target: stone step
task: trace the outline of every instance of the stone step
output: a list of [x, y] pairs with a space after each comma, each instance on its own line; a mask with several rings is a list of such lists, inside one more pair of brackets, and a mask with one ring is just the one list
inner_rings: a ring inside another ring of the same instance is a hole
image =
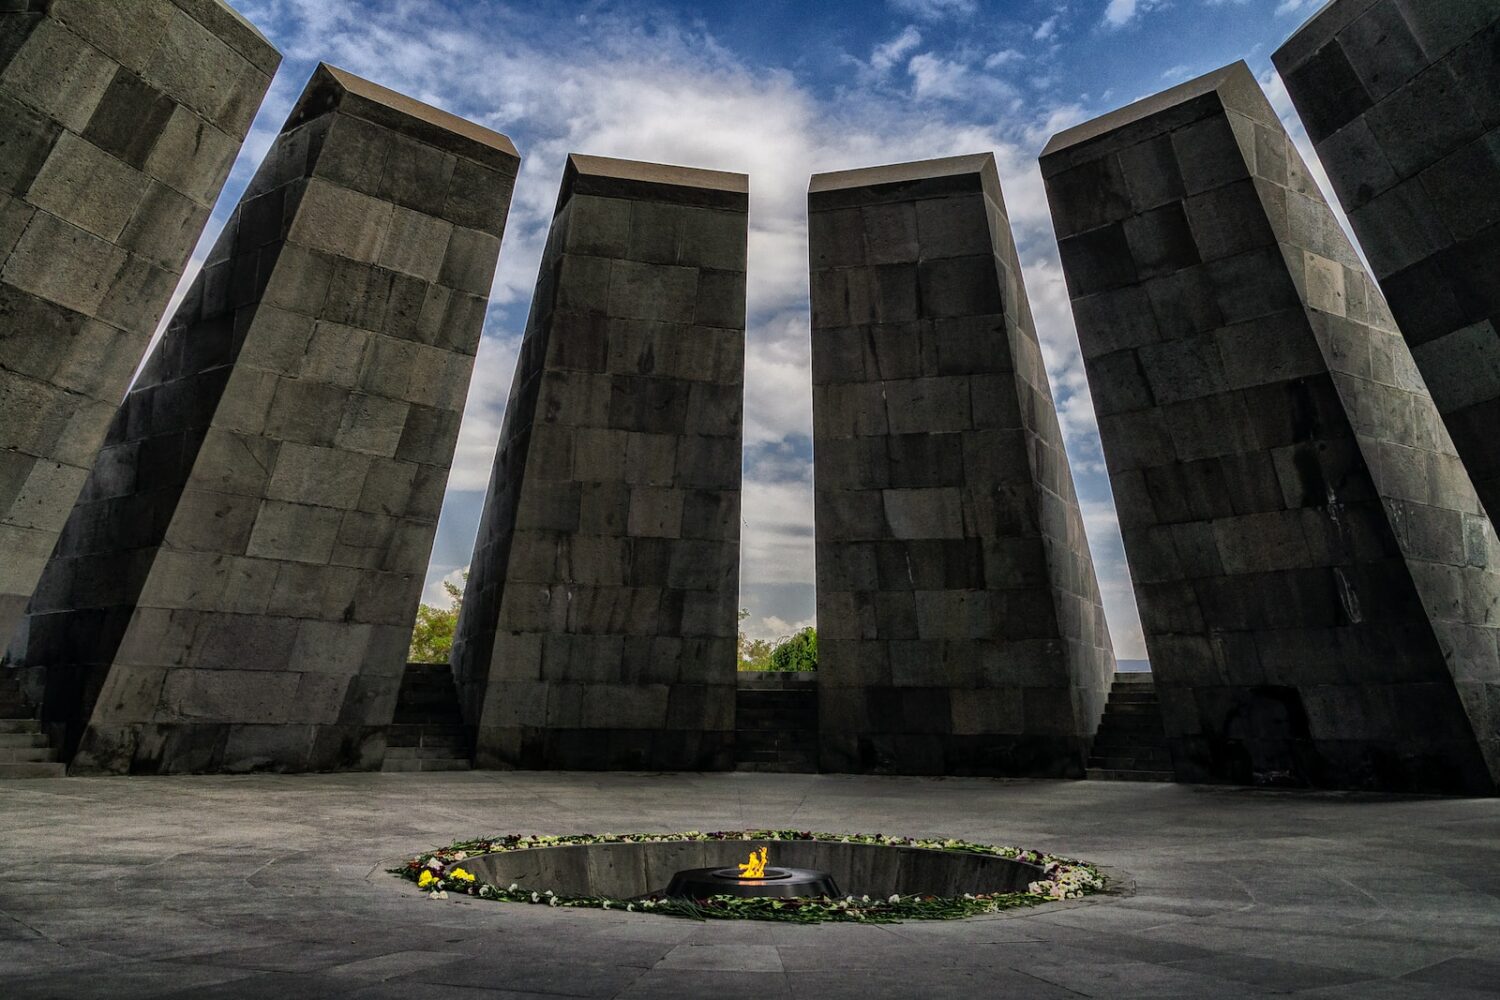
[[1156, 743], [1165, 739], [1159, 719], [1147, 717], [1139, 720], [1129, 718], [1109, 720], [1101, 725], [1096, 734], [1096, 739], [1121, 738], [1133, 743]]
[[781, 759], [770, 761], [741, 761], [736, 764], [736, 771], [767, 773], [818, 773], [816, 757], [809, 755], [795, 759]]
[[1108, 706], [1100, 722], [1111, 721], [1126, 723], [1138, 720], [1142, 720], [1156, 722], [1161, 716], [1159, 704], [1153, 702], [1148, 704], [1142, 703], [1117, 704], [1112, 701]]
[[1104, 748], [1143, 748], [1166, 749], [1167, 744], [1163, 735], [1158, 732], [1129, 732], [1116, 728], [1105, 729], [1101, 727], [1092, 744], [1092, 749], [1096, 752]]
[[1156, 760], [1165, 764], [1171, 761], [1169, 749], [1164, 746], [1127, 745], [1114, 743], [1092, 746], [1089, 758], [1118, 758], [1125, 757], [1146, 760]]
[[773, 732], [736, 730], [736, 745], [749, 748], [764, 749], [778, 747], [786, 747], [800, 749], [818, 745], [818, 735], [816, 731]]
[[461, 758], [466, 759], [468, 754], [456, 753], [454, 748], [450, 746], [441, 746], [426, 745], [422, 746], [387, 746], [384, 760], [411, 759]]
[[737, 713], [735, 723], [737, 729], [746, 730], [817, 731], [818, 723], [816, 714], [791, 716], [787, 715], [763, 715], [744, 713]]
[[8, 762], [0, 761], [0, 779], [62, 778], [66, 776], [66, 764], [53, 762]]
[[398, 711], [393, 720], [393, 725], [433, 727], [445, 727], [461, 725], [457, 712], [450, 710], [441, 712], [420, 712]]
[[457, 708], [457, 693], [454, 689], [437, 690], [402, 688], [398, 693], [398, 703], [404, 707], [419, 707], [425, 709], [439, 707], [450, 710]]
[[1173, 782], [1174, 775], [1171, 771], [1139, 770], [1125, 770], [1103, 769], [1090, 767], [1086, 771], [1087, 779], [1094, 780], [1156, 782]]
[[818, 709], [817, 702], [809, 700], [799, 700], [794, 702], [778, 703], [768, 703], [756, 701], [737, 700], [736, 706], [737, 712], [748, 714], [787, 715], [791, 714], [816, 716]]
[[56, 751], [49, 747], [9, 747], [0, 749], [0, 762], [52, 762], [56, 760]]
[[467, 726], [448, 724], [410, 724], [396, 723], [387, 729], [387, 747], [418, 746], [442, 746], [467, 751], [473, 741]]
[[1167, 744], [1164, 733], [1158, 730], [1143, 730], [1132, 731], [1117, 727], [1107, 727], [1101, 726], [1094, 739], [1094, 746], [1140, 746], [1166, 748]]
[[37, 733], [41, 732], [40, 724], [36, 719], [28, 718], [0, 718], [0, 734]]
[[463, 771], [472, 770], [473, 764], [468, 758], [445, 757], [419, 758], [394, 757], [388, 756], [382, 761], [381, 772], [396, 772]]
[[0, 733], [0, 748], [45, 747], [49, 746], [50, 742], [44, 734], [37, 732], [35, 733]]
[[1129, 754], [1089, 754], [1089, 768], [1100, 768], [1106, 771], [1162, 771], [1172, 774], [1172, 762], [1156, 757], [1134, 757]]

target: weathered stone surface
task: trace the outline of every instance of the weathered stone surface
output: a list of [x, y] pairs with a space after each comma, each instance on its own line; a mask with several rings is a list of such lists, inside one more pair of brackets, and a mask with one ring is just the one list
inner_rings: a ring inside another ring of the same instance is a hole
[[478, 724], [477, 761], [481, 766], [583, 769], [727, 769], [733, 760], [748, 184], [744, 176], [576, 155], [569, 158], [524, 338], [469, 577], [452, 659], [467, 719]]
[[1042, 165], [1176, 772], [1179, 779], [1403, 790], [1490, 791], [1500, 770], [1500, 546], [1395, 322], [1247, 67], [1239, 63], [1057, 136], [1043, 154]]
[[1273, 57], [1458, 450], [1491, 519], [1500, 517], [1500, 265], [1500, 4], [1492, 2], [1423, 3], [1418, 0], [1336, 0], [1306, 24]]
[[828, 771], [1082, 777], [1089, 739], [1098, 724], [1115, 664], [1080, 512], [992, 155], [981, 155], [815, 176], [810, 189], [821, 768]]
[[219, 0], [133, 0], [129, 5], [75, 2], [0, 4], [0, 252], [0, 652], [13, 640], [24, 610], [101, 444], [113, 413], [183, 270], [281, 56], [257, 31]]
[[[371, 768], [379, 765], [453, 450], [519, 158], [509, 140], [329, 67], [319, 67], [115, 420], [31, 605], [24, 662], [45, 676], [44, 720], [65, 731], [74, 771], [157, 772]], [[411, 192], [405, 166], [434, 163], [446, 184]]]

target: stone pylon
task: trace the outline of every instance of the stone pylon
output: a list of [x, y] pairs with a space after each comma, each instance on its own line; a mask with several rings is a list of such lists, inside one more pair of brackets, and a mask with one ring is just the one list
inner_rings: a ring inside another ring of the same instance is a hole
[[123, 404], [32, 603], [25, 661], [45, 675], [44, 721], [64, 731], [75, 771], [319, 770], [378, 766], [404, 663], [519, 161], [508, 138], [333, 68], [320, 65], [249, 187], [177, 315]]
[[1247, 67], [1238, 63], [1053, 137], [1041, 160], [1175, 769], [1179, 779], [1401, 790], [1490, 791], [1500, 770], [1500, 661], [1500, 546], [1391, 314]]
[[809, 192], [819, 645], [820, 765], [825, 771], [1082, 777], [1088, 745], [1102, 715], [1115, 663], [1080, 511], [993, 158], [987, 154], [817, 175]]
[[1325, 7], [1277, 52], [1273, 57], [1459, 453], [1491, 518], [1500, 517], [1500, 313], [1500, 4], [1395, 0], [1340, 0]]
[[467, 717], [478, 724], [476, 762], [482, 766], [571, 769], [725, 769], [731, 766], [735, 693], [748, 187], [743, 175], [574, 155], [568, 161], [519, 358], [464, 600], [452, 659]]
[[0, 3], [0, 464], [0, 653], [10, 644], [32, 592], [104, 439], [107, 427], [179, 280], [280, 60], [280, 54], [247, 22], [220, 0], [131, 0], [127, 2]]

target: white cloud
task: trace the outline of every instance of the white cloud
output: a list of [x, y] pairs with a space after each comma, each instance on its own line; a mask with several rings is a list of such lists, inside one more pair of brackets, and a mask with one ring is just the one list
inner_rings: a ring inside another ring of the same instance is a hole
[[1034, 40], [1041, 41], [1050, 41], [1056, 36], [1060, 15], [1053, 15], [1040, 23], [1033, 33]]
[[1138, 17], [1164, 5], [1164, 0], [1109, 0], [1104, 13], [1104, 25], [1113, 28], [1119, 28], [1125, 26]]
[[454, 604], [443, 584], [449, 583], [463, 590], [469, 566], [465, 565], [456, 567], [433, 567], [438, 573], [429, 573], [429, 581], [423, 591], [421, 602], [441, 608], [449, 608]]
[[920, 101], [930, 100], [971, 101], [980, 100], [1011, 102], [1016, 98], [1015, 88], [1003, 80], [973, 72], [966, 62], [945, 59], [930, 53], [922, 53], [913, 57], [908, 64], [908, 73], [912, 81], [912, 97]]
[[896, 37], [875, 47], [871, 55], [869, 64], [871, 68], [880, 73], [888, 71], [891, 67], [900, 63], [905, 56], [921, 44], [922, 36], [916, 26], [908, 25]]
[[1282, 0], [1275, 10], [1275, 15], [1282, 16], [1293, 14], [1313, 7], [1322, 0]]
[[[793, 622], [789, 622], [778, 616], [773, 615], [760, 619], [759, 624], [759, 631], [767, 637], [782, 638], [791, 636], [805, 628], [815, 624], [815, 618], [809, 618]], [[759, 637], [757, 634], [751, 637]]]
[[965, 84], [969, 75], [967, 68], [960, 63], [945, 60], [928, 53], [922, 53], [912, 58], [907, 68], [913, 82], [913, 96], [918, 99], [945, 98], [958, 98], [967, 96]]
[[1161, 79], [1169, 82], [1187, 79], [1192, 71], [1192, 67], [1186, 64], [1179, 64], [1162, 72]]
[[974, 14], [978, 8], [977, 0], [889, 0], [889, 5], [894, 9], [927, 20], [938, 20], [949, 17], [966, 17]]
[[[743, 484], [742, 507], [742, 576], [745, 583], [776, 584], [812, 582], [814, 575], [812, 484], [810, 479], [798, 482], [771, 482], [749, 479]], [[751, 566], [757, 571], [752, 579], [750, 572]]]
[[984, 65], [987, 70], [996, 70], [1023, 61], [1025, 57], [1021, 52], [1015, 49], [1007, 49], [990, 55], [985, 61]]

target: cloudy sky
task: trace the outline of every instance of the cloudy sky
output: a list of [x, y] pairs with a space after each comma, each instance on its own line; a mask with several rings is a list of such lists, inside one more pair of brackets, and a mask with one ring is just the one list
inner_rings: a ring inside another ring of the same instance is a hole
[[199, 250], [205, 252], [318, 61], [326, 61], [510, 135], [524, 158], [428, 581], [428, 595], [468, 563], [541, 249], [566, 154], [574, 151], [745, 172], [751, 180], [742, 598], [754, 636], [782, 635], [814, 617], [805, 191], [814, 172], [983, 151], [996, 154], [1120, 657], [1145, 655], [1035, 157], [1053, 132], [1237, 59], [1247, 59], [1291, 125], [1290, 107], [1270, 66], [1269, 53], [1319, 5], [1315, 0], [717, 0], [616, 3], [557, 0], [230, 0], [280, 48], [285, 58]]

